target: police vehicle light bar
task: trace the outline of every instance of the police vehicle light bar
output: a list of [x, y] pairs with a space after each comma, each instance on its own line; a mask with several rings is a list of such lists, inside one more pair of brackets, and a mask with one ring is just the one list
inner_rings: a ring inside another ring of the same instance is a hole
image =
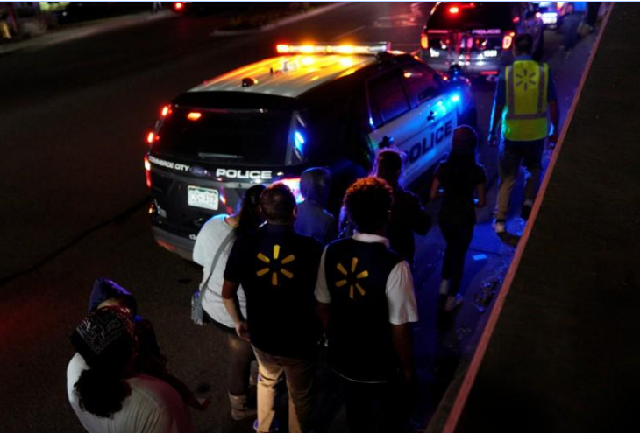
[[315, 54], [313, 53], [338, 54], [372, 54], [390, 51], [391, 47], [389, 42], [379, 42], [381, 43], [362, 45], [330, 45], [322, 44], [318, 45], [314, 44], [298, 45], [294, 45], [280, 44], [276, 46], [276, 51], [281, 54], [292, 53], [296, 54], [300, 53]]

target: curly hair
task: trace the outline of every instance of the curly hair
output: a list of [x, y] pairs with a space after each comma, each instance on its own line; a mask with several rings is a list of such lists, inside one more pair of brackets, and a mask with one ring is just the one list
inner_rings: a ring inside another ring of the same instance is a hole
[[347, 189], [344, 199], [345, 208], [350, 220], [354, 223], [360, 233], [374, 233], [386, 226], [393, 203], [393, 190], [386, 181], [380, 178], [373, 177], [359, 179]]

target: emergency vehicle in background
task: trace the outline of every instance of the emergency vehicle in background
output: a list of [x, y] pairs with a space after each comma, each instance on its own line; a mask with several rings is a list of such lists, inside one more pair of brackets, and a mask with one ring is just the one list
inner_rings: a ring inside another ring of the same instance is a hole
[[343, 193], [351, 182], [369, 173], [376, 152], [380, 147], [395, 146], [406, 153], [407, 161], [403, 183], [408, 186], [416, 182], [450, 151], [453, 130], [459, 123], [475, 123], [475, 107], [469, 81], [461, 77], [439, 74], [412, 55], [390, 51], [387, 42], [368, 45], [277, 45], [278, 56], [247, 65], [204, 82], [182, 94], [161, 109], [159, 120], [147, 136], [148, 150], [145, 158], [146, 180], [152, 196], [150, 215], [155, 239], [162, 246], [190, 260], [195, 237], [204, 223], [214, 214], [234, 211], [245, 190], [255, 184], [286, 183], [301, 201], [299, 186], [301, 172], [312, 166], [327, 166], [332, 172], [331, 210], [337, 213]]
[[554, 29], [558, 28], [562, 25], [566, 11], [566, 2], [534, 2], [537, 6], [539, 14], [544, 24], [547, 28]]
[[458, 65], [466, 75], [498, 76], [500, 68], [513, 62], [512, 47], [516, 34], [527, 33], [532, 35], [534, 42], [533, 56], [537, 59], [541, 59], [544, 48], [544, 25], [534, 6], [530, 3], [513, 2], [459, 3], [439, 2], [432, 9], [421, 35], [422, 60], [437, 71], [447, 71], [452, 65]]

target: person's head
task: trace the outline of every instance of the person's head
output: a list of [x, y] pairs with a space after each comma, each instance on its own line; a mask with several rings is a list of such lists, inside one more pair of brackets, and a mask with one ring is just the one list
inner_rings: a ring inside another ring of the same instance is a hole
[[514, 50], [516, 56], [521, 55], [529, 55], [532, 53], [533, 43], [533, 39], [531, 35], [527, 33], [523, 33], [518, 35], [515, 37]]
[[331, 174], [328, 169], [321, 167], [314, 167], [303, 172], [301, 176], [300, 187], [301, 193], [304, 199], [308, 201], [313, 201], [325, 207], [328, 198], [331, 181]]
[[454, 129], [452, 141], [452, 155], [463, 157], [468, 157], [473, 159], [475, 157], [475, 153], [478, 141], [478, 136], [475, 130], [471, 127], [467, 125], [462, 125]]
[[276, 225], [291, 225], [295, 220], [295, 213], [296, 205], [295, 196], [288, 186], [280, 183], [276, 183], [266, 188], [260, 195], [260, 209], [263, 215], [269, 224]]
[[385, 180], [373, 177], [359, 179], [347, 189], [344, 199], [344, 203], [345, 209], [349, 218], [355, 225], [358, 232], [374, 234], [383, 232], [388, 222], [390, 213], [393, 203], [393, 190]]
[[403, 161], [403, 155], [398, 150], [392, 149], [384, 149], [379, 152], [377, 157], [375, 169], [375, 176], [385, 180], [390, 186], [396, 186], [402, 173]]
[[260, 212], [260, 194], [267, 188], [263, 185], [254, 185], [245, 192], [239, 212], [237, 229], [240, 234], [247, 233], [257, 229], [263, 221]]
[[69, 339], [77, 352], [83, 357], [89, 368], [83, 371], [75, 385], [75, 390], [79, 398], [81, 408], [99, 417], [108, 417], [121, 410], [123, 401], [130, 392], [130, 387], [124, 379], [133, 374], [133, 366], [137, 353], [137, 341], [133, 319], [127, 310], [117, 307], [104, 307], [89, 314], [74, 331]]
[[89, 299], [88, 313], [94, 311], [106, 305], [118, 305], [129, 310], [132, 315], [136, 315], [138, 307], [137, 302], [133, 295], [121, 286], [108, 278], [97, 278], [94, 283]]

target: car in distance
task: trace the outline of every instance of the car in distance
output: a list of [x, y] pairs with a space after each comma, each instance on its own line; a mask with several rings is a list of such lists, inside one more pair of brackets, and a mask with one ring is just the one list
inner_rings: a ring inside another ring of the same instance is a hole
[[465, 75], [481, 75], [494, 76], [500, 73], [500, 68], [511, 63], [513, 59], [512, 48], [516, 34], [527, 32], [534, 37], [534, 58], [541, 58], [544, 47], [544, 26], [533, 5], [526, 3], [507, 3], [497, 2], [475, 3], [450, 3], [440, 2], [433, 7], [421, 35], [422, 59], [433, 69], [444, 72], [454, 65], [459, 65]]
[[403, 182], [406, 186], [414, 183], [449, 152], [453, 129], [460, 123], [472, 122], [475, 109], [469, 80], [440, 75], [414, 56], [390, 51], [387, 43], [369, 45], [277, 45], [278, 56], [259, 61], [210, 79], [180, 95], [161, 109], [159, 120], [147, 136], [148, 150], [145, 157], [146, 179], [152, 198], [150, 214], [154, 237], [160, 245], [190, 260], [195, 238], [201, 227], [213, 214], [233, 212], [245, 190], [255, 184], [286, 183], [300, 200], [299, 185], [301, 172], [312, 166], [327, 166], [333, 174], [330, 210], [337, 212], [344, 191], [353, 180], [366, 175], [371, 168], [375, 153], [380, 147], [395, 146], [407, 154], [407, 163]]

